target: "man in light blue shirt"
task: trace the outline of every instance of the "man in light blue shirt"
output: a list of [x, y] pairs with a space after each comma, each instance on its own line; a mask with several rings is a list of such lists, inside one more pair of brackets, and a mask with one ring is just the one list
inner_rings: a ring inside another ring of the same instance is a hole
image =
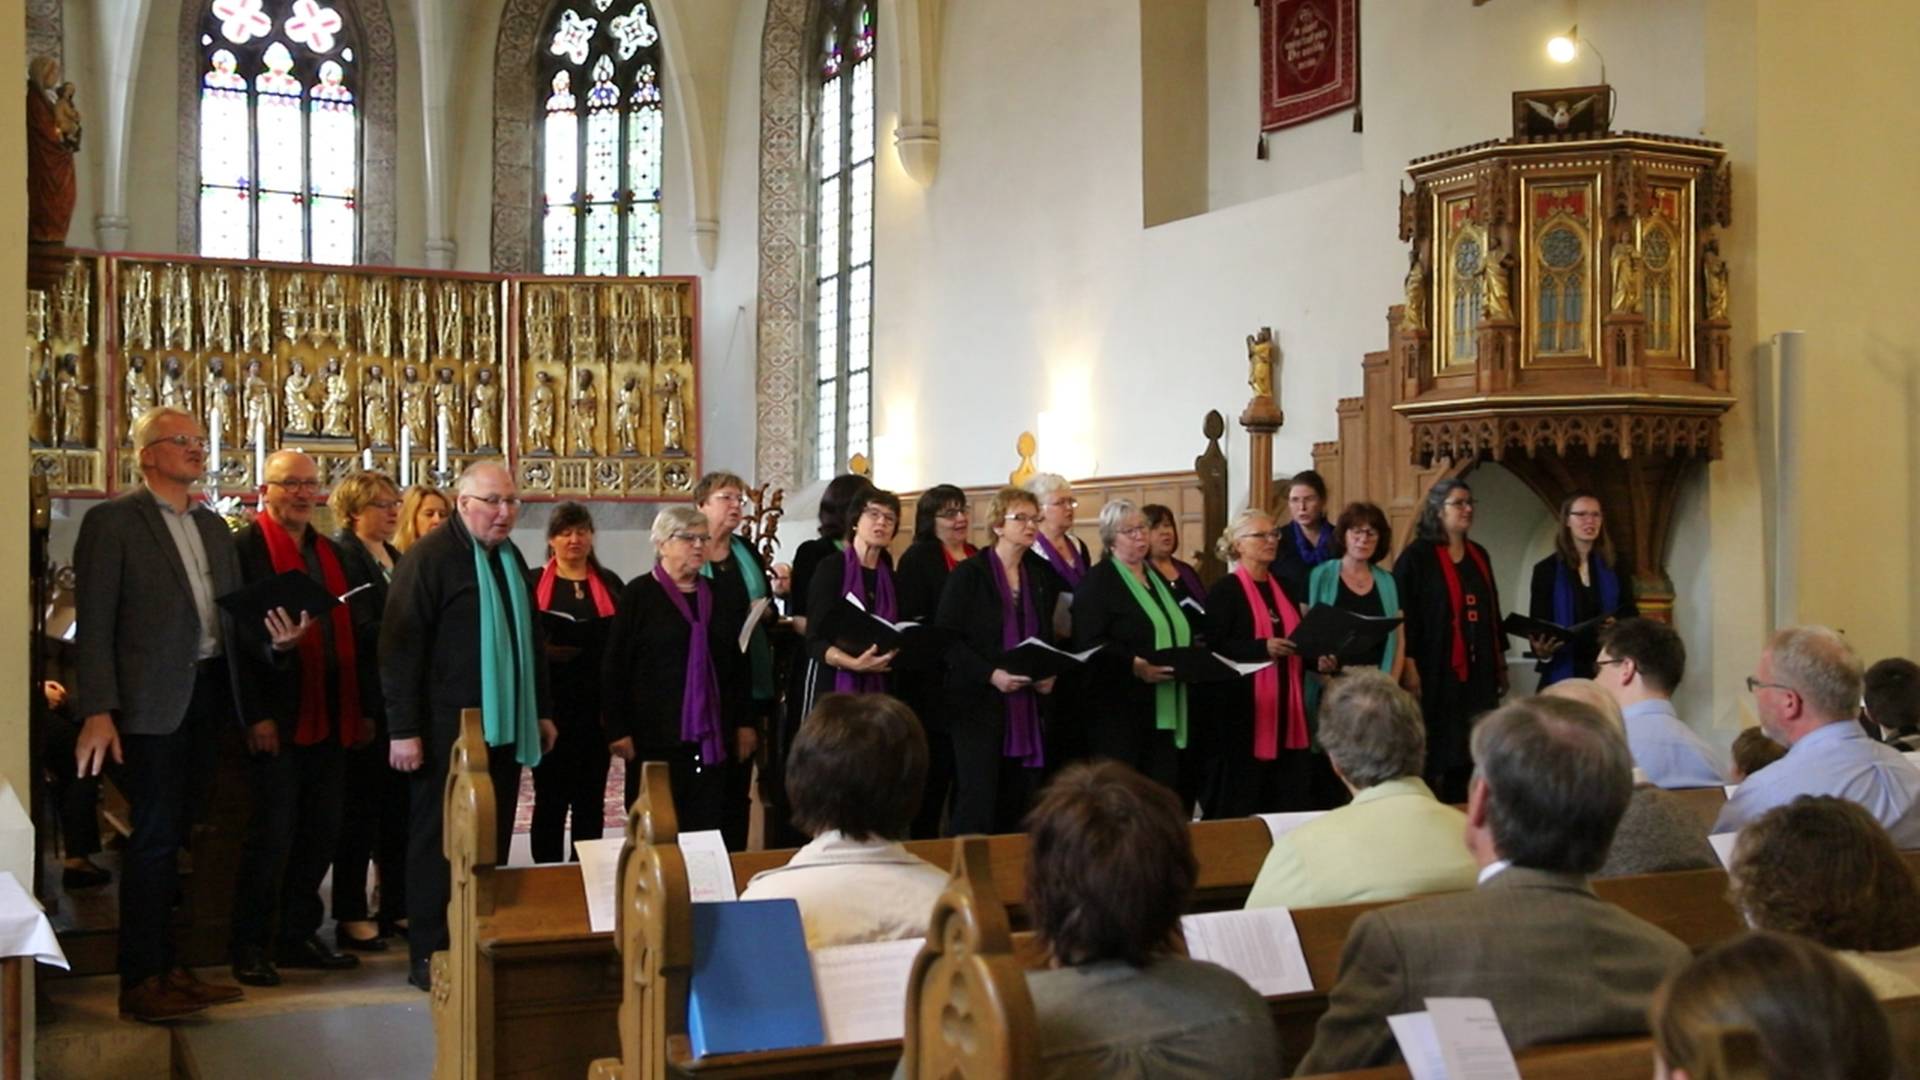
[[1672, 626], [1642, 618], [1623, 619], [1602, 632], [1594, 680], [1621, 706], [1634, 763], [1660, 788], [1718, 787], [1729, 782], [1725, 758], [1678, 718], [1670, 699], [1683, 677], [1686, 659], [1684, 643]]
[[1789, 747], [1787, 756], [1749, 777], [1728, 801], [1712, 831], [1718, 833], [1737, 831], [1763, 813], [1804, 794], [1837, 796], [1859, 803], [1884, 826], [1900, 849], [1920, 849], [1920, 771], [1895, 749], [1872, 741], [1855, 720], [1862, 689], [1863, 665], [1850, 646], [1835, 632], [1822, 626], [1786, 629], [1774, 634], [1747, 684], [1754, 696], [1762, 728], [1769, 737]]

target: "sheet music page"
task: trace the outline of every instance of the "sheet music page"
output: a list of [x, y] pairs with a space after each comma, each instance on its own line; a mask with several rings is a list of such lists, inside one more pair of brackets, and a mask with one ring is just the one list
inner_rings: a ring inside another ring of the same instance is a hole
[[813, 951], [811, 957], [825, 1035], [828, 1045], [903, 1039], [908, 983], [913, 962], [923, 945], [922, 938], [829, 947]]
[[737, 901], [738, 896], [728, 854], [721, 833], [717, 830], [681, 833], [678, 842], [686, 867], [692, 903]]
[[1030, 636], [1018, 643], [1016, 649], [1028, 646], [1035, 646], [1056, 654], [1072, 658], [1083, 663], [1094, 654], [1105, 646], [1097, 645], [1080, 652], [1070, 652], [1036, 636]]
[[1411, 1076], [1412, 1080], [1447, 1080], [1448, 1075], [1445, 1062], [1430, 1012], [1423, 1012], [1389, 1015], [1387, 1021]]
[[616, 928], [616, 913], [618, 901], [618, 859], [626, 838], [622, 836], [575, 842], [589, 914], [590, 929], [594, 932], [613, 932]]
[[1736, 784], [1723, 785], [1725, 796], [1729, 799], [1733, 798], [1740, 785]]
[[1231, 668], [1241, 675], [1251, 675], [1274, 665], [1276, 661], [1270, 660], [1247, 662], [1238, 662], [1218, 653], [1213, 653], [1214, 658], [1223, 664]]
[[1270, 813], [1255, 815], [1268, 826], [1272, 841], [1277, 844], [1282, 837], [1313, 820], [1323, 816], [1327, 811], [1304, 811], [1300, 812]]
[[1708, 840], [1723, 867], [1730, 868], [1732, 862], [1734, 849], [1739, 833], [1736, 831], [1709, 835]]
[[1521, 1080], [1521, 1075], [1490, 1000], [1477, 998], [1430, 998], [1425, 1001], [1450, 1080]]
[[747, 652], [753, 631], [772, 604], [772, 596], [764, 596], [752, 602], [738, 640], [739, 652]]
[[1181, 925], [1191, 957], [1216, 963], [1234, 972], [1264, 996], [1309, 992], [1314, 989], [1297, 931], [1288, 909], [1278, 907], [1183, 916]]

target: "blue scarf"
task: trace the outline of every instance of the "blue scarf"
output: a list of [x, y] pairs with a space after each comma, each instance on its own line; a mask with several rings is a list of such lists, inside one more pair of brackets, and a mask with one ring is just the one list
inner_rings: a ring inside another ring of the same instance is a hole
[[[1564, 558], [1556, 558], [1553, 598], [1553, 621], [1562, 627], [1571, 627], [1576, 621], [1576, 580], [1574, 574]], [[1590, 552], [1588, 558], [1590, 576], [1598, 592], [1601, 615], [1612, 615], [1620, 607], [1620, 585], [1618, 577], [1607, 563]], [[1540, 684], [1542, 689], [1556, 682], [1575, 676], [1572, 642], [1567, 642], [1556, 652], [1544, 671]]]
[[[514, 746], [516, 759], [522, 766], [537, 766], [542, 756], [533, 650], [533, 626], [525, 574], [518, 565], [506, 565], [504, 551], [510, 541], [491, 549], [475, 540], [473, 545], [480, 616], [480, 637], [482, 708], [486, 743], [493, 747]], [[507, 599], [504, 603], [490, 564], [497, 559], [504, 563]]]
[[1310, 546], [1305, 539], [1304, 531], [1297, 523], [1289, 523], [1287, 529], [1291, 532], [1293, 541], [1302, 562], [1311, 568], [1335, 557], [1332, 539], [1333, 529], [1326, 519], [1321, 518], [1318, 542]]

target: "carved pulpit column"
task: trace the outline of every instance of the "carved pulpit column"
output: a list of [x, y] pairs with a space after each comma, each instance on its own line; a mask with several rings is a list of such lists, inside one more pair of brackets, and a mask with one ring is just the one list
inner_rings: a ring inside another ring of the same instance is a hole
[[1254, 394], [1238, 419], [1249, 436], [1249, 507], [1264, 508], [1270, 507], [1273, 478], [1272, 444], [1274, 435], [1284, 423], [1284, 414], [1276, 400], [1276, 352], [1271, 327], [1262, 327], [1257, 334], [1248, 336], [1249, 385]]

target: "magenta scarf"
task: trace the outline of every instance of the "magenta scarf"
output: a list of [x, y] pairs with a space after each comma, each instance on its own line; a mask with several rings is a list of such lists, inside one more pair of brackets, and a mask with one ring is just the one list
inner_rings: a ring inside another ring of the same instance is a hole
[[[1240, 584], [1251, 613], [1254, 635], [1257, 640], [1291, 636], [1301, 620], [1297, 611], [1280, 587], [1277, 578], [1270, 574], [1266, 583], [1273, 609], [1281, 620], [1281, 633], [1276, 635], [1260, 596], [1260, 587], [1243, 565], [1236, 565], [1234, 575]], [[1279, 667], [1277, 663], [1254, 673], [1254, 731], [1253, 754], [1257, 760], [1275, 760], [1278, 751]], [[1288, 677], [1288, 709], [1285, 748], [1291, 750], [1307, 749], [1309, 744], [1303, 690], [1303, 663], [1298, 655], [1285, 658]]]
[[[1087, 554], [1082, 550], [1075, 550], [1080, 557], [1077, 563], [1070, 564], [1042, 533], [1036, 532], [1036, 547], [1065, 580], [1069, 591], [1077, 590], [1088, 568]], [[1067, 545], [1078, 548], [1071, 534], [1065, 534], [1063, 538]]]
[[[882, 549], [876, 567], [876, 583], [873, 595], [865, 596], [864, 579], [856, 545], [850, 542], [843, 553], [842, 594], [860, 597], [869, 613], [890, 622], [898, 618], [890, 554]], [[836, 668], [833, 690], [845, 693], [885, 693], [889, 689], [887, 676], [879, 673], [858, 673]]]
[[[1002, 614], [1002, 651], [1010, 651], [1028, 638], [1039, 635], [1040, 625], [1031, 581], [1023, 560], [1018, 569], [1020, 585], [1020, 602], [1015, 604], [1004, 565], [996, 551], [989, 549], [982, 557], [990, 564]], [[1004, 757], [1018, 759], [1025, 768], [1041, 768], [1045, 763], [1037, 692], [1030, 687], [1002, 696], [1007, 711], [1002, 752]]]
[[[615, 614], [615, 602], [599, 575], [590, 564], [587, 582], [598, 617], [607, 618]], [[550, 558], [536, 586], [535, 595], [537, 607], [542, 611], [551, 610], [552, 595], [557, 578], [557, 560]]]
[[713, 605], [712, 591], [706, 580], [697, 578], [695, 592], [698, 613], [661, 565], [656, 562], [651, 575], [689, 625], [688, 655], [684, 678], [680, 736], [682, 741], [697, 744], [700, 764], [715, 767], [727, 758], [720, 715], [720, 693], [710, 650], [709, 629]]

